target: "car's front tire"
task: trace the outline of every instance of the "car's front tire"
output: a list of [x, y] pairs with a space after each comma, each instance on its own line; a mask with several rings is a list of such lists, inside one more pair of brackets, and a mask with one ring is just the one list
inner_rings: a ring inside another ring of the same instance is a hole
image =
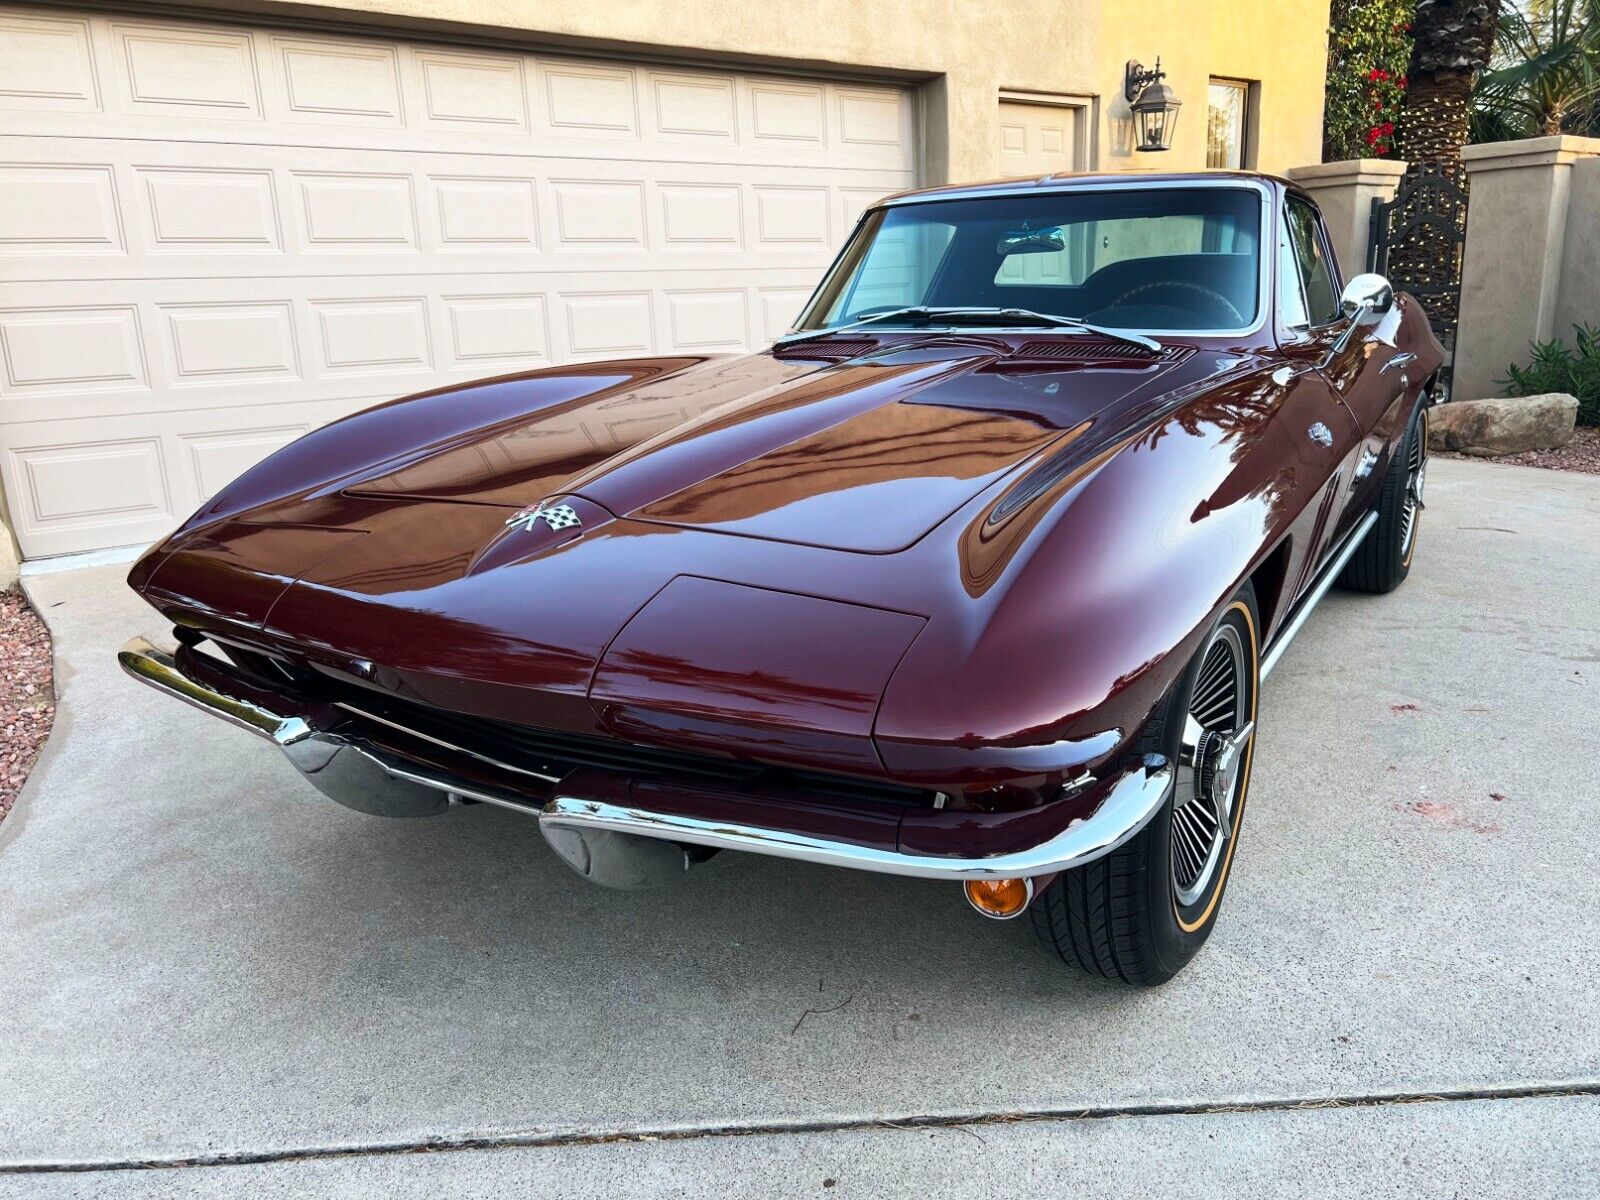
[[1057, 877], [1033, 902], [1030, 913], [1036, 934], [1066, 962], [1100, 976], [1148, 987], [1170, 980], [1201, 948], [1213, 928], [1228, 879], [1249, 784], [1259, 679], [1260, 637], [1254, 593], [1247, 583], [1227, 604], [1176, 685], [1141, 737], [1141, 751], [1165, 755], [1175, 766], [1175, 783], [1166, 803], [1138, 835], [1107, 856]]
[[1383, 481], [1378, 508], [1378, 519], [1335, 581], [1341, 588], [1375, 594], [1391, 592], [1407, 577], [1414, 557], [1422, 512], [1427, 463], [1427, 397], [1423, 397], [1391, 461]]

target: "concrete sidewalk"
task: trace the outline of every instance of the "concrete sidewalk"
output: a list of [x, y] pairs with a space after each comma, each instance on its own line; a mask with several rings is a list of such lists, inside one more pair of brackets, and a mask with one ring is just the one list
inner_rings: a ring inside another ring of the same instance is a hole
[[[62, 704], [55, 735], [0, 841], [0, 1188], [19, 1195], [432, 1194], [443, 1189], [593, 1191], [691, 1193], [739, 1177], [739, 1195], [793, 1194], [837, 1177], [842, 1194], [927, 1195], [954, 1177], [975, 1197], [1049, 1180], [1053, 1190], [1129, 1195], [1180, 1178], [1249, 1195], [1431, 1192], [1461, 1171], [1535, 1173], [1531, 1194], [1593, 1196], [1600, 1125], [1594, 1098], [1474, 1099], [1479, 1094], [1600, 1090], [1600, 964], [1591, 927], [1600, 887], [1591, 817], [1600, 801], [1600, 479], [1484, 464], [1436, 462], [1413, 578], [1392, 597], [1331, 596], [1264, 690], [1252, 801], [1221, 926], [1200, 959], [1167, 988], [1140, 993], [1079, 977], [1040, 954], [1025, 927], [980, 920], [951, 888], [724, 854], [672, 892], [627, 896], [588, 888], [558, 865], [524, 817], [476, 807], [429, 821], [383, 823], [325, 802], [267, 747], [122, 678], [113, 651], [132, 634], [165, 632], [108, 567], [32, 578], [28, 590], [56, 634]], [[1305, 1112], [1274, 1107], [1306, 1100], [1431, 1094], [1459, 1099]], [[248, 1166], [16, 1175], [9, 1171], [284, 1158]], [[1235, 1103], [1268, 1108], [1237, 1114], [1111, 1117], [1132, 1105], [1186, 1111]], [[975, 1121], [968, 1132], [866, 1129], [930, 1117]], [[553, 1138], [679, 1135], [685, 1140], [550, 1147]], [[1080, 1110], [1105, 1119], [991, 1124], [995, 1117]], [[400, 1150], [463, 1142], [516, 1147], [411, 1156]], [[752, 1127], [818, 1132], [711, 1136]]]

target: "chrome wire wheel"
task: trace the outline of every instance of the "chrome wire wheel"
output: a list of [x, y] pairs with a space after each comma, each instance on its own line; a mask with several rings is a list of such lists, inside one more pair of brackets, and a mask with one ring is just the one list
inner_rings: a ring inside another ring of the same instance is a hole
[[1233, 831], [1240, 772], [1253, 728], [1245, 647], [1236, 626], [1225, 622], [1217, 627], [1204, 652], [1184, 721], [1171, 819], [1170, 856], [1174, 895], [1180, 907], [1189, 908], [1206, 895], [1226, 858], [1227, 844]]
[[1402, 502], [1400, 552], [1403, 560], [1409, 557], [1412, 547], [1420, 514], [1424, 507], [1424, 494], [1427, 463], [1426, 445], [1427, 437], [1424, 414], [1412, 434], [1408, 455], [1406, 487]]

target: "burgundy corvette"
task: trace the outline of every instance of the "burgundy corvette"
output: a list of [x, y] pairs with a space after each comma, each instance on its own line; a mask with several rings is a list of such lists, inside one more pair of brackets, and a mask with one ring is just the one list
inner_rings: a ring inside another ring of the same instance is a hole
[[1330, 585], [1384, 593], [1404, 580], [1414, 556], [1424, 479], [1424, 410], [1443, 355], [1416, 303], [1371, 274], [1343, 283], [1315, 205], [1289, 183], [1248, 174], [1049, 178], [906, 193], [869, 209], [788, 336], [752, 356], [631, 359], [538, 370], [396, 400], [323, 427], [255, 466], [137, 563], [129, 583], [175, 625], [173, 648], [130, 642], [121, 663], [141, 680], [276, 743], [316, 788], [361, 812], [418, 817], [485, 802], [532, 816], [559, 857], [592, 881], [628, 888], [667, 880], [725, 849], [958, 883], [980, 914], [1030, 919], [1062, 959], [1131, 984], [1170, 979], [1212, 929], [1240, 832], [1256, 736], [1258, 686]]

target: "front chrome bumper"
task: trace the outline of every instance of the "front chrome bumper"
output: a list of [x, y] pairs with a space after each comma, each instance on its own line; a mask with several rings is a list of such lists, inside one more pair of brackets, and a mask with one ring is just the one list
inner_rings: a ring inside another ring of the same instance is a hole
[[270, 699], [245, 694], [249, 688], [226, 689], [184, 670], [174, 653], [136, 637], [119, 652], [120, 666], [137, 680], [276, 744], [315, 787], [343, 805], [375, 815], [406, 817], [435, 815], [460, 798], [514, 809], [535, 817], [553, 848], [569, 865], [600, 882], [599, 863], [617, 839], [739, 851], [888, 874], [955, 881], [994, 878], [1036, 878], [1081, 866], [1111, 852], [1139, 832], [1165, 801], [1172, 783], [1172, 769], [1165, 759], [1151, 755], [1103, 786], [1105, 795], [1090, 814], [1030, 846], [985, 856], [963, 857], [905, 852], [692, 813], [692, 799], [677, 812], [638, 806], [625, 783], [588, 769], [557, 778], [525, 772], [528, 788], [550, 793], [542, 802], [519, 793], [516, 768], [474, 756], [485, 770], [467, 775], [425, 755], [397, 754], [394, 749], [325, 725], [314, 712], [291, 714], [276, 712]]

